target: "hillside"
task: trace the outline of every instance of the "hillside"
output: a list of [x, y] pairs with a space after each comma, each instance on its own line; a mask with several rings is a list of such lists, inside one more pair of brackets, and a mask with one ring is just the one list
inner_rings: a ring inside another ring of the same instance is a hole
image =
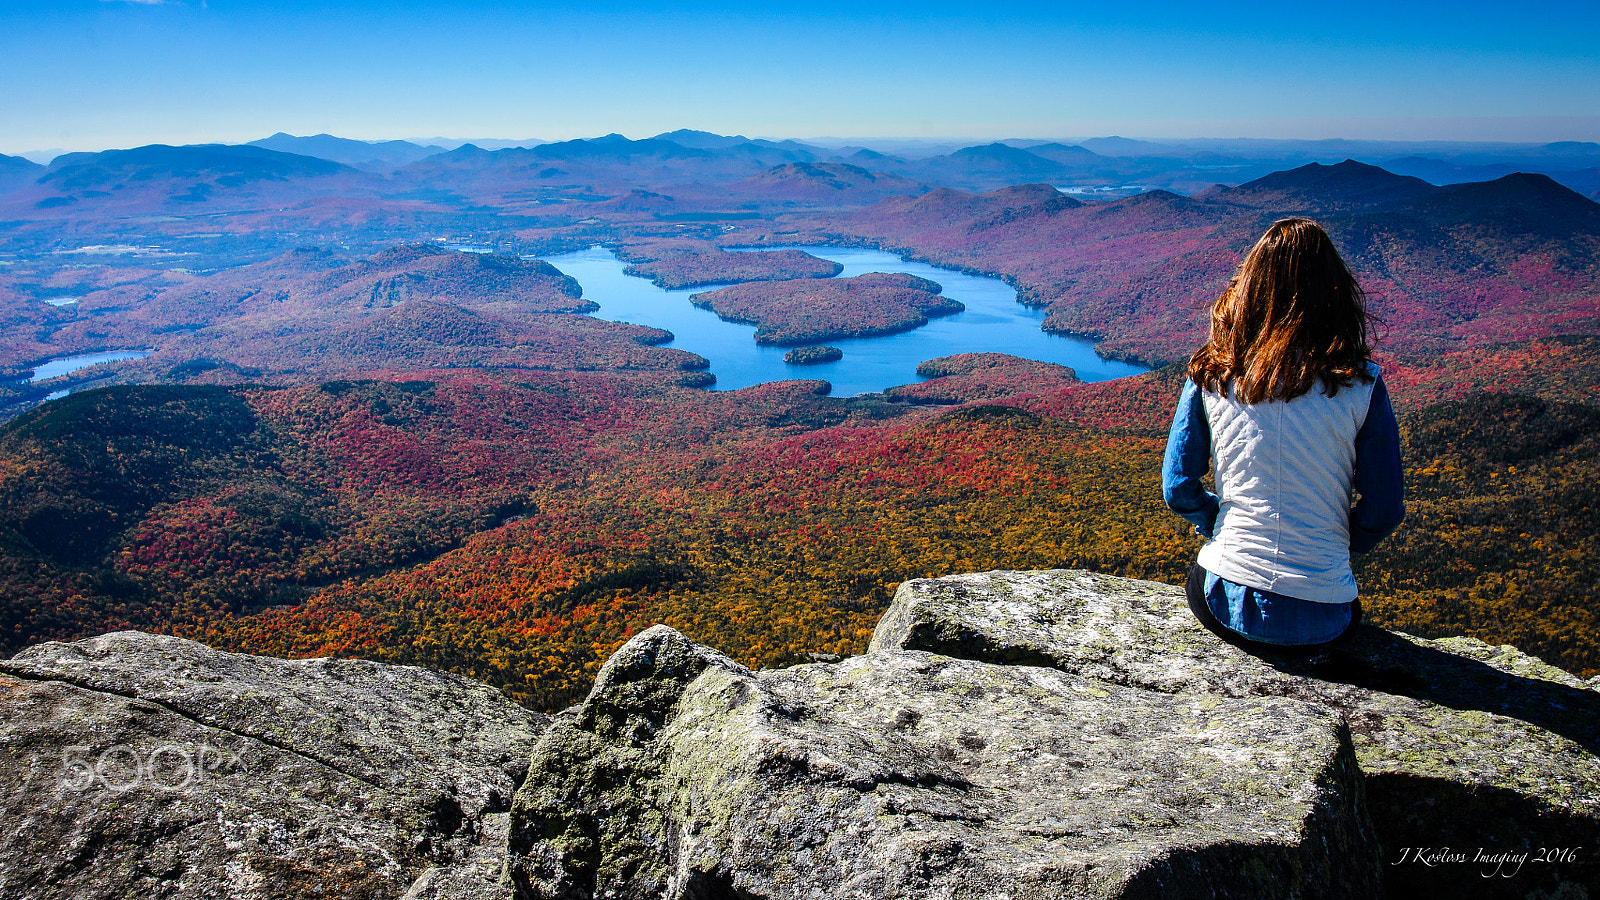
[[253, 146], [209, 145], [174, 146], [153, 145], [126, 150], [67, 154], [56, 158], [32, 186], [0, 205], [45, 210], [69, 210], [73, 216], [82, 216], [91, 208], [94, 215], [203, 206], [235, 207], [265, 198], [352, 188], [362, 179], [354, 169], [331, 161]]
[[779, 203], [785, 208], [801, 205], [824, 206], [856, 206], [893, 196], [921, 194], [927, 190], [926, 185], [909, 179], [845, 163], [818, 163], [800, 162], [780, 165], [723, 187], [721, 192], [734, 199], [747, 198]]
[[1436, 187], [1418, 178], [1396, 175], [1378, 167], [1347, 160], [1331, 167], [1312, 163], [1295, 169], [1274, 173], [1233, 188], [1221, 187], [1197, 196], [1230, 204], [1268, 209], [1279, 215], [1291, 214], [1322, 217], [1416, 199], [1437, 193]]
[[[808, 381], [717, 394], [674, 387], [646, 375], [430, 372], [424, 380], [345, 382], [288, 389], [131, 387], [74, 394], [16, 419], [0, 433], [2, 623], [17, 645], [123, 627], [168, 631], [226, 648], [295, 656], [333, 653], [432, 666], [488, 681], [535, 708], [555, 710], [577, 698], [609, 651], [651, 622], [665, 622], [750, 664], [775, 665], [810, 652], [859, 653], [893, 587], [906, 579], [993, 568], [1079, 567], [1171, 582], [1184, 574], [1197, 546], [1180, 520], [1160, 507], [1156, 473], [1177, 384], [1171, 372], [1083, 385], [1043, 366], [958, 359], [943, 362], [925, 392], [974, 405], [936, 408], [822, 397]], [[1372, 620], [1426, 635], [1471, 634], [1494, 643], [1510, 642], [1580, 675], [1600, 674], [1599, 530], [1586, 489], [1600, 478], [1594, 412], [1599, 362], [1593, 343], [1502, 348], [1495, 355], [1533, 365], [1484, 373], [1484, 382], [1522, 392], [1430, 402], [1418, 371], [1396, 371], [1413, 511], [1398, 535], [1358, 565]], [[1449, 391], [1473, 385], [1446, 375]]]
[[1512, 175], [1493, 182], [1438, 187], [1350, 161], [1332, 167], [1314, 164], [1189, 198], [1158, 191], [1108, 203], [1082, 204], [1041, 185], [975, 195], [944, 189], [916, 198], [893, 198], [855, 212], [830, 216], [787, 215], [755, 238], [788, 244], [858, 242], [904, 252], [937, 264], [995, 273], [1016, 285], [1026, 302], [1048, 308], [1046, 330], [1095, 338], [1101, 353], [1159, 364], [1185, 357], [1202, 338], [1203, 322], [1197, 311], [1220, 291], [1237, 262], [1269, 222], [1286, 214], [1315, 214], [1339, 243], [1385, 324], [1386, 349], [1398, 355], [1435, 354], [1487, 341], [1516, 341], [1592, 332], [1600, 307], [1594, 286], [1600, 275], [1600, 205], [1542, 176]]
[[[543, 262], [501, 255], [460, 253], [428, 245], [403, 245], [355, 262], [323, 251], [295, 251], [268, 261], [206, 276], [155, 274], [85, 294], [69, 309], [53, 310], [40, 304], [16, 304], [33, 314], [14, 322], [9, 332], [14, 343], [0, 363], [21, 368], [37, 360], [112, 347], [135, 347], [153, 351], [149, 357], [121, 368], [115, 377], [135, 382], [227, 379], [248, 368], [258, 380], [299, 382], [388, 369], [504, 366], [515, 368], [579, 370], [601, 367], [674, 371], [704, 367], [694, 354], [651, 346], [665, 339], [663, 331], [579, 316], [596, 308], [575, 281]], [[96, 372], [41, 382], [35, 390], [57, 390], [81, 385]], [[47, 318], [52, 326], [47, 344], [36, 339], [38, 328]]]
[[45, 172], [45, 167], [27, 159], [0, 154], [0, 191], [12, 189], [23, 186], [33, 181]]

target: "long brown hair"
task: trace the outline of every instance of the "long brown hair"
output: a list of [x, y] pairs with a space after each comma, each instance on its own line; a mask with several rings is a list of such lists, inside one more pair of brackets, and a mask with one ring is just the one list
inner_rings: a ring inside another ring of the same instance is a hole
[[1358, 380], [1371, 381], [1366, 366], [1371, 354], [1368, 332], [1372, 319], [1365, 307], [1365, 296], [1323, 228], [1306, 218], [1287, 218], [1274, 223], [1248, 253], [1224, 292], [1210, 307], [1210, 337], [1189, 360], [1188, 375], [1203, 390], [1225, 394], [1233, 387], [1239, 400], [1252, 405], [1269, 400], [1289, 400], [1307, 393], [1318, 379], [1329, 397]]

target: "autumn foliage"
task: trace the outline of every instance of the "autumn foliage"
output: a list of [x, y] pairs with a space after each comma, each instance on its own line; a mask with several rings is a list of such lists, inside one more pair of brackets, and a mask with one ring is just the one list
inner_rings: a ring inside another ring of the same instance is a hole
[[966, 308], [961, 302], [940, 296], [941, 287], [932, 281], [903, 273], [870, 273], [846, 279], [812, 278], [742, 284], [692, 296], [692, 302], [729, 320], [757, 325], [755, 338], [758, 343], [785, 346], [808, 344], [838, 338], [871, 336], [908, 330], [928, 323], [930, 317], [955, 314]]
[[663, 289], [679, 289], [709, 285], [805, 278], [830, 278], [841, 273], [843, 266], [835, 262], [818, 258], [799, 250], [789, 249], [764, 253], [741, 253], [722, 251], [712, 246], [707, 252], [673, 253], [658, 259], [632, 264], [625, 268], [625, 274], [648, 278]]
[[975, 195], [945, 188], [916, 197], [893, 197], [859, 210], [830, 214], [795, 214], [736, 236], [741, 243], [867, 245], [900, 252], [940, 265], [998, 275], [1018, 287], [1022, 301], [1047, 308], [1046, 330], [1095, 338], [1105, 355], [1138, 359], [1154, 365], [1181, 360], [1204, 338], [1203, 306], [1218, 295], [1245, 252], [1274, 219], [1291, 214], [1312, 216], [1326, 226], [1383, 319], [1389, 352], [1411, 355], [1448, 353], [1492, 342], [1520, 342], [1591, 333], [1600, 312], [1600, 205], [1542, 175], [1515, 174], [1493, 181], [1439, 187], [1348, 160], [1335, 166], [1312, 164], [1240, 185], [1186, 196], [1155, 190], [1109, 203], [1084, 204], [1044, 184], [1020, 185]]
[[[288, 655], [351, 655], [439, 667], [484, 679], [536, 708], [557, 709], [582, 695], [605, 656], [635, 631], [663, 621], [752, 665], [779, 665], [817, 653], [860, 653], [892, 591], [904, 579], [994, 568], [1080, 567], [1175, 582], [1198, 549], [1186, 526], [1159, 503], [1158, 464], [1181, 373], [1174, 369], [1094, 386], [1019, 375], [1016, 394], [942, 409], [822, 396], [813, 382], [789, 382], [721, 394], [678, 388], [654, 375], [446, 372], [419, 379], [338, 382], [290, 389], [127, 387], [75, 395], [17, 419], [0, 436], [3, 611], [7, 647], [127, 626], [167, 631], [233, 649]], [[1516, 645], [1581, 674], [1600, 672], [1594, 487], [1600, 465], [1595, 405], [1560, 400], [1566, 381], [1556, 372], [1507, 392], [1414, 405], [1400, 387], [1412, 512], [1397, 536], [1358, 564], [1374, 621], [1424, 634], [1466, 633]], [[1568, 359], [1597, 363], [1592, 345], [1561, 345]], [[984, 359], [940, 364], [982, 373]]]
[[[1078, 567], [1176, 582], [1199, 549], [1186, 524], [1160, 505], [1159, 460], [1201, 311], [1268, 220], [1290, 211], [1321, 217], [1354, 265], [1384, 322], [1382, 366], [1404, 430], [1410, 513], [1398, 533], [1356, 565], [1372, 621], [1425, 635], [1466, 634], [1511, 644], [1584, 676], [1600, 675], [1600, 337], [1596, 337], [1600, 207], [1533, 175], [1441, 189], [1348, 163], [1311, 167], [1189, 198], [1160, 192], [1086, 205], [1042, 184], [973, 195], [946, 189], [872, 205], [686, 230], [669, 218], [685, 200], [637, 191], [611, 199], [607, 220], [574, 219], [565, 202], [529, 206], [561, 224], [561, 241], [615, 236], [625, 215], [647, 216], [618, 252], [653, 275], [691, 279], [804, 258], [722, 252], [715, 243], [866, 243], [1008, 278], [1025, 302], [1048, 307], [1050, 329], [1098, 336], [1106, 352], [1172, 363], [1143, 376], [1085, 385], [1064, 368], [996, 354], [964, 354], [926, 362], [923, 383], [841, 400], [816, 380], [709, 393], [705, 359], [664, 347], [665, 332], [593, 319], [575, 284], [541, 262], [404, 245], [360, 260], [314, 249], [208, 275], [158, 268], [0, 278], [9, 380], [32, 358], [114, 346], [156, 347], [161, 353], [118, 369], [128, 380], [180, 382], [74, 392], [0, 426], [0, 645], [7, 649], [127, 627], [179, 634], [230, 649], [295, 656], [337, 654], [432, 666], [481, 678], [530, 706], [556, 710], [582, 696], [605, 657], [637, 630], [662, 621], [753, 666], [862, 651], [894, 588], [905, 579], [995, 568]], [[920, 278], [872, 276], [758, 282], [700, 296], [718, 314], [757, 323], [761, 340], [787, 345], [896, 330], [960, 308]], [[349, 217], [349, 205], [310, 205], [295, 216]], [[36, 298], [81, 293], [77, 309], [54, 309]], [[559, 146], [502, 157], [525, 160], [585, 149]], [[484, 190], [507, 191], [493, 165], [480, 172]], [[25, 396], [12, 380], [0, 403]]]

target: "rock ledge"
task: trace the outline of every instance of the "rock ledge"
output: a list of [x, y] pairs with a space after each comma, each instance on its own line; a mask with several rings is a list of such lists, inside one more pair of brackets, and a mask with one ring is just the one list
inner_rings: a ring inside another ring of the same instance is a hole
[[[1194, 623], [1177, 588], [1077, 571], [982, 573], [902, 584], [864, 657], [754, 673], [660, 625], [642, 633], [611, 658], [584, 705], [559, 718], [541, 739], [513, 808], [508, 870], [520, 897], [957, 898], [974, 897], [1357, 897], [1422, 895], [1503, 896], [1508, 883], [1482, 877], [1485, 866], [1403, 863], [1403, 847], [1451, 847], [1487, 854], [1600, 844], [1600, 692], [1528, 656], [1468, 640], [1427, 641], [1367, 627], [1343, 650], [1311, 658], [1259, 658], [1218, 641]], [[1596, 882], [1596, 867], [1580, 858], [1518, 872], [1517, 890], [1570, 891]]]
[[427, 670], [352, 660], [282, 660], [223, 653], [184, 640], [127, 632], [30, 648], [0, 666], [0, 785], [9, 828], [0, 837], [0, 898], [400, 898], [404, 900], [565, 900], [656, 897], [689, 900], [1192, 898], [1600, 898], [1600, 681], [1583, 682], [1515, 650], [1464, 639], [1426, 640], [1365, 627], [1345, 647], [1313, 657], [1255, 656], [1218, 641], [1191, 619], [1179, 588], [1073, 571], [978, 573], [902, 584], [864, 656], [756, 672], [661, 625], [635, 636], [606, 663], [585, 702], [552, 719], [519, 708], [485, 685]]

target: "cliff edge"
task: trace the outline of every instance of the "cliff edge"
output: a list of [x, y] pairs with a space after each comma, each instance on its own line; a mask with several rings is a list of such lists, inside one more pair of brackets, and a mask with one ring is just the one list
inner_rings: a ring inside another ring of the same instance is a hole
[[906, 582], [879, 624], [869, 653], [837, 662], [753, 672], [661, 625], [637, 635], [607, 662], [584, 705], [559, 717], [541, 739], [513, 808], [507, 870], [520, 897], [818, 898], [1407, 897], [1577, 897], [1600, 893], [1595, 857], [1600, 832], [1600, 691], [1510, 648], [1463, 639], [1428, 641], [1365, 627], [1346, 648], [1308, 659], [1256, 657], [1214, 639], [1192, 619], [1179, 588], [1076, 571], [985, 573]]
[[0, 898], [404, 897], [408, 900], [543, 898], [1141, 898], [1600, 897], [1600, 679], [1585, 683], [1517, 651], [1465, 639], [1425, 640], [1366, 627], [1344, 648], [1307, 659], [1258, 657], [1219, 642], [1191, 620], [1179, 588], [1076, 571], [988, 572], [902, 584], [864, 656], [755, 672], [661, 625], [635, 636], [606, 663], [586, 701], [551, 720], [515, 706], [488, 687], [455, 676], [361, 661], [268, 659], [223, 653], [183, 640], [128, 632], [31, 648], [0, 666], [0, 774], [7, 831], [0, 838]]

